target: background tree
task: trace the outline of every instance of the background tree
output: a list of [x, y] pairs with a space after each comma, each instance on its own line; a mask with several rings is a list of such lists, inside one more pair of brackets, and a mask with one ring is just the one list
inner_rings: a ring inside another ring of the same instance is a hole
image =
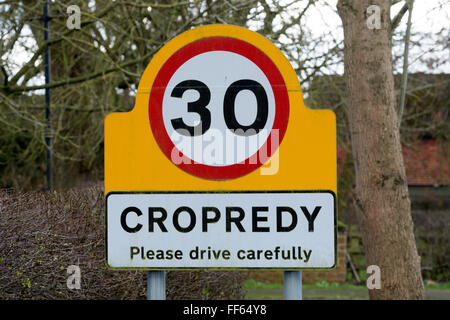
[[[338, 11], [343, 23], [345, 48], [344, 50], [345, 73], [349, 103], [349, 121], [353, 155], [355, 165], [356, 195], [356, 202], [359, 212], [358, 218], [363, 237], [368, 265], [378, 265], [381, 269], [381, 290], [370, 290], [370, 297], [376, 299], [424, 299], [424, 288], [420, 268], [420, 258], [417, 253], [411, 216], [407, 182], [403, 163], [397, 113], [397, 100], [395, 94], [392, 61], [392, 26], [390, 16], [392, 0], [339, 0]], [[369, 29], [367, 25], [367, 8], [371, 5], [377, 5], [381, 10], [381, 29]]]

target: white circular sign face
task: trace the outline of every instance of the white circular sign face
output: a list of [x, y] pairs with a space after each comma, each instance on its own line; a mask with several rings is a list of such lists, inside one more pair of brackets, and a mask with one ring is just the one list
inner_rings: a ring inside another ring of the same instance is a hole
[[263, 71], [253, 62], [247, 58], [237, 53], [225, 51], [210, 51], [195, 56], [183, 63], [174, 73], [170, 79], [165, 90], [162, 102], [162, 117], [167, 134], [175, 146], [188, 158], [200, 164], [211, 166], [227, 166], [241, 163], [256, 153], [266, 142], [273, 127], [276, 109], [274, 93], [270, 83]]
[[188, 43], [169, 55], [155, 77], [150, 91], [149, 104], [149, 121], [153, 135], [161, 150], [174, 165], [188, 173], [201, 178], [216, 180], [232, 179], [244, 176], [266, 163], [276, 151], [287, 129], [289, 114], [289, 96], [283, 77], [275, 64], [264, 51], [248, 42], [230, 37], [207, 37]]

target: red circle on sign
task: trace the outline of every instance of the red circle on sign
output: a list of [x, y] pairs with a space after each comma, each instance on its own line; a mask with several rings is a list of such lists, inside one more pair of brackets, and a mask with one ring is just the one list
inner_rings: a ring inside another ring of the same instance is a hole
[[[247, 174], [262, 166], [275, 153], [285, 134], [287, 127], [289, 115], [289, 99], [287, 89], [283, 77], [275, 64], [265, 53], [250, 43], [235, 38], [223, 37], [210, 37], [195, 41], [183, 47], [174, 53], [162, 66], [155, 79], [150, 93], [149, 104], [149, 116], [150, 124], [154, 137], [160, 148], [170, 161], [184, 171], [197, 177], [213, 180], [224, 180], [237, 178]], [[185, 156], [174, 144], [168, 134], [164, 124], [162, 108], [165, 90], [173, 74], [188, 60], [200, 54], [211, 51], [226, 51], [238, 54], [250, 60], [264, 73], [272, 88], [275, 100], [275, 116], [273, 126], [265, 143], [256, 153], [239, 163], [223, 166], [212, 166], [196, 162]], [[278, 133], [278, 145], [272, 149], [271, 141], [276, 129]], [[177, 151], [182, 162], [177, 164], [172, 161], [172, 153]], [[267, 150], [261, 157], [260, 149]]]

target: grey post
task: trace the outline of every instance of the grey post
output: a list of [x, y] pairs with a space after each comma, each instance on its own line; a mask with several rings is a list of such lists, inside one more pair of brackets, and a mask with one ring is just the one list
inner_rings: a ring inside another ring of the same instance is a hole
[[166, 298], [166, 286], [165, 271], [148, 271], [147, 274], [147, 300], [165, 300]]
[[[47, 189], [51, 191], [53, 188], [53, 167], [52, 136], [51, 115], [51, 111], [50, 107], [51, 103], [51, 95], [50, 88], [46, 86], [45, 91], [45, 100], [46, 104], [45, 115], [46, 120], [45, 141], [47, 149]], [[43, 6], [43, 14], [42, 18], [44, 25], [44, 40], [45, 42], [49, 40], [49, 34], [50, 26], [49, 21], [52, 19], [49, 15], [49, 0], [46, 0]], [[47, 45], [45, 50], [44, 57], [45, 79], [45, 84], [49, 86], [51, 79], [51, 75], [50, 66], [51, 62], [50, 57], [50, 47], [51, 46]]]
[[302, 300], [302, 272], [300, 271], [284, 271], [284, 280], [283, 278], [284, 286], [284, 300]]

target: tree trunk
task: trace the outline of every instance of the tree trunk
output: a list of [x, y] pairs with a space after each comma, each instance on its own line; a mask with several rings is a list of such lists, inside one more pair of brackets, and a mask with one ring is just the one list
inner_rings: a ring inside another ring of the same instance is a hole
[[[359, 225], [363, 236], [367, 265], [378, 265], [381, 271], [381, 289], [370, 289], [369, 294], [371, 299], [424, 299], [424, 289], [414, 235], [407, 184], [401, 149], [395, 99], [391, 51], [392, 44], [390, 14], [391, 0], [338, 0], [338, 10], [344, 29], [345, 74], [349, 99], [349, 118], [356, 178], [356, 205], [358, 212]], [[377, 5], [381, 10], [381, 29], [370, 29], [367, 25], [367, 8], [372, 5]]]

